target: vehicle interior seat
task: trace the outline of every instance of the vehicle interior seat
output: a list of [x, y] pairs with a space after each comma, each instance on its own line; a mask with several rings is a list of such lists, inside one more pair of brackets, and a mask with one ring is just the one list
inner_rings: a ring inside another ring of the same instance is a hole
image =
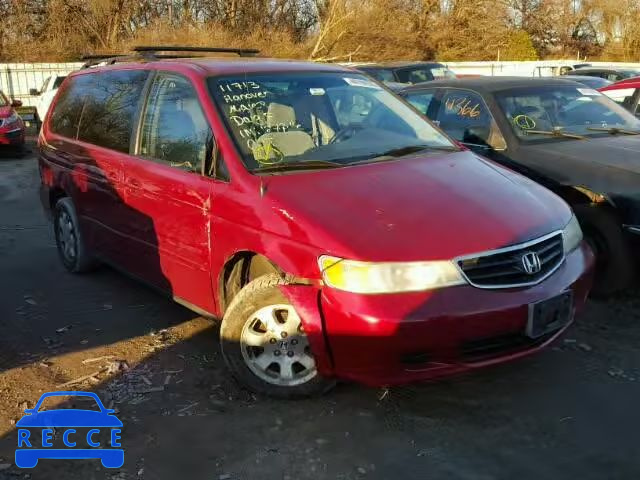
[[261, 135], [256, 141], [252, 149], [254, 157], [258, 163], [271, 164], [283, 160], [284, 157], [299, 155], [315, 147], [314, 142], [310, 134], [298, 129], [298, 124], [295, 112], [292, 106], [280, 103], [273, 102], [269, 104], [267, 111], [267, 125], [272, 131]]
[[330, 143], [338, 129], [338, 122], [332, 107], [326, 95], [313, 95], [309, 93], [309, 89], [305, 89], [298, 94], [293, 95], [294, 100], [293, 105], [296, 118], [303, 130], [311, 134], [314, 145], [319, 146]]

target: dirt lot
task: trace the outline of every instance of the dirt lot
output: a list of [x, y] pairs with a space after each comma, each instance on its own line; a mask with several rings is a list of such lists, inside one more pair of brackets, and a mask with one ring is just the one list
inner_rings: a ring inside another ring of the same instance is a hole
[[[0, 159], [0, 459], [0, 478], [131, 479], [305, 479], [309, 478], [452, 479], [638, 479], [640, 468], [640, 289], [608, 302], [593, 302], [561, 342], [536, 357], [450, 381], [385, 390], [369, 389], [355, 385], [342, 385], [324, 398], [285, 403], [243, 392], [226, 374], [217, 343], [217, 326], [106, 267], [85, 277], [66, 274], [58, 260], [50, 228], [39, 207], [37, 196], [37, 165], [33, 154], [17, 160], [6, 155]], [[12, 465], [17, 436], [14, 425], [25, 408], [32, 407], [41, 394], [84, 375], [88, 380], [64, 388], [96, 391], [107, 405], [112, 403], [124, 425], [125, 466], [119, 470], [104, 469], [98, 461], [42, 460], [34, 470], [22, 470]]]

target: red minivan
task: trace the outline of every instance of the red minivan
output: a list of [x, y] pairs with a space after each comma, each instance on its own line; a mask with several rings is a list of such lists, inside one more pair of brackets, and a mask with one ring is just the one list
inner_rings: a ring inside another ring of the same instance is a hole
[[67, 77], [45, 121], [39, 138], [42, 205], [51, 212], [60, 258], [70, 272], [85, 272], [100, 262], [117, 266], [202, 315], [221, 319], [220, 346], [229, 369], [245, 387], [279, 397], [298, 397], [324, 392], [340, 378], [372, 385], [389, 385], [436, 378], [514, 359], [541, 349], [561, 334], [584, 304], [590, 286], [593, 256], [569, 207], [558, 197], [532, 181], [458, 146], [400, 99], [364, 75], [341, 66], [266, 59], [197, 58], [157, 59], [148, 51], [141, 57], [113, 59]]

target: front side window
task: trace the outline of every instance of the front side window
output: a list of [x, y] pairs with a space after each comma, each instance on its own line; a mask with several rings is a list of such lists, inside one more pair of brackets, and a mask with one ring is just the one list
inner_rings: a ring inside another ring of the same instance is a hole
[[59, 88], [62, 83], [66, 78], [66, 76], [57, 76], [53, 84], [53, 85], [52, 89], [56, 89]]
[[605, 134], [612, 129], [623, 129], [640, 133], [640, 121], [623, 108], [596, 90], [572, 86], [554, 85], [555, 86], [523, 87], [497, 93], [496, 97], [501, 108], [516, 135], [523, 141], [541, 140], [544, 138], [548, 140], [571, 136], [593, 136]]
[[481, 96], [477, 93], [470, 90], [448, 89], [442, 97], [436, 119], [440, 127], [453, 138], [463, 143], [475, 145], [490, 146], [498, 149], [506, 148], [506, 144], [489, 109]]
[[248, 169], [252, 171], [277, 167], [301, 167], [311, 162], [329, 167], [336, 167], [357, 163], [389, 160], [402, 154], [427, 149], [456, 150], [449, 140], [403, 102], [364, 75], [343, 72], [311, 73], [296, 73], [249, 74], [230, 77], [214, 77], [209, 79], [209, 88], [226, 121]]
[[422, 91], [420, 92], [411, 92], [406, 95], [407, 100], [419, 111], [426, 116], [428, 112], [435, 95], [435, 91], [431, 91], [427, 92]]
[[602, 92], [605, 95], [626, 109], [631, 110], [636, 96], [637, 88], [619, 88], [621, 89], [609, 90]]
[[161, 74], [154, 82], [150, 92], [148, 104], [144, 116], [140, 149], [140, 155], [172, 167], [192, 172], [202, 173], [212, 140], [211, 130], [201, 108], [197, 94], [189, 80], [177, 75]]
[[148, 72], [141, 70], [124, 70], [118, 71], [103, 72], [87, 75], [92, 81], [90, 86], [85, 92], [85, 101], [81, 112], [78, 139], [85, 142], [125, 153], [129, 152], [133, 124]]

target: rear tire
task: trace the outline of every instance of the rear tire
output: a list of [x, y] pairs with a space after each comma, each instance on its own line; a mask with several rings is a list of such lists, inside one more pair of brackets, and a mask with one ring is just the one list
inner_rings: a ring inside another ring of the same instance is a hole
[[53, 222], [54, 233], [58, 252], [63, 264], [67, 270], [73, 273], [82, 273], [87, 272], [95, 268], [96, 263], [90, 254], [84, 241], [73, 202], [70, 198], [64, 197], [57, 201], [54, 209]]
[[233, 299], [224, 315], [220, 331], [221, 348], [226, 364], [234, 376], [242, 385], [255, 392], [279, 398], [298, 398], [319, 395], [331, 389], [336, 383], [332, 380], [321, 377], [317, 371], [316, 366], [299, 318], [293, 307], [278, 287], [290, 283], [276, 274], [270, 274], [255, 279], [245, 286]]
[[635, 260], [629, 243], [620, 221], [612, 210], [595, 204], [575, 205], [574, 209], [586, 239], [596, 254], [596, 268], [594, 285], [592, 290], [593, 296], [605, 297], [629, 287], [633, 282], [635, 275]]

